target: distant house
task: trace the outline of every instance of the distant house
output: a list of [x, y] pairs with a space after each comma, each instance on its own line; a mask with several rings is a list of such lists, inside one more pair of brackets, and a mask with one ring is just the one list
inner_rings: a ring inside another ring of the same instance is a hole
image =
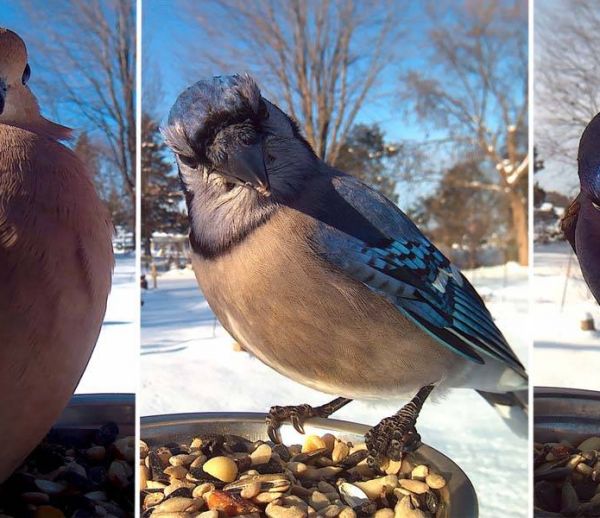
[[190, 248], [188, 234], [177, 234], [173, 233], [153, 232], [151, 240], [151, 249], [152, 259], [158, 270], [167, 270], [183, 268], [190, 263]]
[[534, 208], [534, 241], [537, 243], [546, 243], [564, 239], [560, 227], [560, 221], [565, 212], [565, 208], [556, 206], [550, 202], [543, 202], [540, 206]]
[[120, 254], [135, 251], [135, 245], [134, 234], [130, 231], [121, 226], [116, 226], [112, 241], [113, 249], [116, 254]]

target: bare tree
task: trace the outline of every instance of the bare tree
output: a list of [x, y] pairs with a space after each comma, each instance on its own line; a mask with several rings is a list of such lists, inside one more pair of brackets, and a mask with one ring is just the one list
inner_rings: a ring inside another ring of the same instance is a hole
[[[400, 29], [405, 21], [400, 19], [402, 9], [393, 0], [371, 0], [367, 2], [318, 0], [257, 0], [250, 2], [243, 0], [214, 0], [210, 2], [195, 3], [185, 2], [190, 15], [195, 19], [211, 44], [193, 47], [194, 77], [197, 78], [198, 56], [221, 72], [251, 72], [283, 108], [300, 123], [307, 138], [317, 154], [331, 163], [335, 163], [341, 147], [366, 100], [376, 90], [377, 82], [386, 68], [394, 65], [394, 49], [398, 49]], [[214, 23], [224, 19], [227, 23]]]
[[470, 181], [477, 181], [482, 177], [481, 164], [473, 160], [467, 160], [453, 165], [443, 172], [443, 176], [437, 189], [422, 201], [417, 211], [418, 220], [423, 223], [426, 230], [432, 237], [436, 243], [456, 261], [460, 259], [462, 254], [455, 252], [455, 245], [459, 245], [458, 250], [468, 252], [468, 258], [462, 257], [461, 267], [475, 268], [479, 266], [478, 255], [483, 243], [489, 242], [496, 231], [502, 227], [506, 218], [506, 208], [499, 193], [491, 190], [475, 190], [461, 186]]
[[171, 155], [160, 133], [159, 124], [148, 114], [144, 112], [142, 116], [141, 185], [141, 200], [142, 222], [141, 229], [144, 251], [147, 256], [151, 256], [151, 240], [154, 232], [171, 232], [182, 233], [187, 231], [188, 221], [183, 207], [184, 201], [179, 179], [174, 165], [170, 159]]
[[528, 84], [527, 3], [521, 0], [506, 1], [487, 0], [483, 2], [438, 2], [429, 9], [430, 29], [427, 34], [427, 46], [432, 50], [426, 59], [428, 66], [408, 74], [404, 92], [404, 98], [413, 101], [415, 110], [423, 122], [445, 132], [445, 139], [459, 151], [478, 154], [486, 158], [495, 168], [494, 177], [464, 183], [465, 187], [497, 191], [505, 196], [511, 210], [511, 232], [517, 245], [519, 262], [526, 265], [528, 260], [527, 174], [529, 162], [527, 154]]
[[[131, 200], [131, 207], [135, 206], [136, 131], [135, 94], [136, 29], [135, 18], [135, 3], [131, 0], [90, 0], [85, 2], [76, 0], [30, 0], [29, 4], [31, 16], [43, 27], [43, 36], [33, 42], [33, 51], [44, 58], [42, 64], [49, 70], [42, 84], [44, 96], [47, 100], [66, 107], [88, 123], [89, 129], [97, 130], [103, 135], [109, 153], [107, 157], [120, 172], [125, 190]], [[43, 19], [49, 12], [60, 23], [46, 24]]]
[[536, 8], [536, 48], [535, 88], [536, 96], [536, 143], [543, 151], [545, 157], [574, 165], [577, 154], [577, 143], [586, 125], [600, 110], [600, 89], [598, 85], [598, 73], [600, 67], [600, 5], [596, 0], [562, 0], [560, 5], [540, 3]]

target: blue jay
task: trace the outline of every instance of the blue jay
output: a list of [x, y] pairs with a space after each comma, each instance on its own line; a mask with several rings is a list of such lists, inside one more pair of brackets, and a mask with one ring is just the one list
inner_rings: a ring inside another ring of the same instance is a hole
[[357, 398], [415, 397], [405, 407], [370, 430], [365, 439], [373, 462], [385, 457], [397, 459], [420, 444], [415, 425], [421, 407], [432, 390], [440, 392], [451, 387], [468, 387], [481, 391], [494, 404], [525, 404], [513, 393], [527, 388], [526, 372], [470, 283], [393, 203], [354, 178], [327, 165], [316, 156], [294, 121], [275, 105], [263, 98], [255, 81], [246, 74], [201, 80], [182, 92], [170, 112], [163, 136], [176, 157], [188, 208], [194, 271], [200, 286], [220, 322], [241, 345], [278, 372], [319, 391], [340, 396], [329, 404], [314, 408], [306, 405], [271, 408], [267, 420], [269, 435], [275, 441], [279, 440], [278, 427], [288, 418], [301, 434], [305, 419], [316, 416], [325, 417]]
[[568, 210], [562, 222], [563, 231], [578, 257], [584, 277], [598, 303], [600, 303], [600, 114], [597, 114], [585, 129], [580, 141], [578, 155], [578, 166], [580, 182], [580, 193]]

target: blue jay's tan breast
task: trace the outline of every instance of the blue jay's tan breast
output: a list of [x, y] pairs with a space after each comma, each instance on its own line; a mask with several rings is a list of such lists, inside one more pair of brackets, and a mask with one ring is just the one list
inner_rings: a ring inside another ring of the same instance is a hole
[[336, 269], [314, 254], [308, 245], [314, 222], [305, 215], [288, 210], [281, 211], [227, 254], [208, 260], [196, 256], [193, 262], [198, 281], [210, 305], [225, 328], [242, 344], [264, 362], [281, 373], [301, 383], [322, 391], [351, 398], [366, 398], [411, 395], [425, 384], [443, 381], [448, 373], [448, 365], [462, 366], [464, 362], [437, 344], [402, 316], [393, 305]]

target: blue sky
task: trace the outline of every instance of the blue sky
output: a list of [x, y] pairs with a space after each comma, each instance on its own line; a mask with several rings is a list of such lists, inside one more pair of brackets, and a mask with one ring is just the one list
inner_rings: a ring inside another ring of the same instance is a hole
[[[198, 41], [202, 36], [193, 21], [187, 20], [179, 12], [178, 7], [182, 4], [181, 0], [145, 0], [143, 6], [143, 68], [150, 70], [150, 77], [158, 73], [164, 96], [165, 115], [180, 91], [188, 85], [193, 79], [184, 72], [185, 67], [183, 61], [185, 54], [182, 50], [192, 41]], [[409, 114], [399, 99], [393, 97], [386, 103], [367, 103], [359, 114], [358, 122], [376, 122], [380, 124], [390, 140], [405, 139], [423, 141], [438, 136], [427, 131]], [[32, 25], [20, 2], [1, 0], [2, 19], [0, 23], [19, 32], [26, 41], [28, 34], [39, 33], [40, 28]], [[381, 81], [393, 87], [398, 81], [397, 70], [381, 76]], [[403, 64], [407, 68], [418, 68], [423, 65], [417, 57], [404, 58]], [[32, 51], [31, 58], [33, 72], [31, 88], [35, 91], [36, 62], [41, 58]], [[410, 25], [410, 29], [414, 34], [427, 29], [418, 19]], [[55, 116], [73, 123], [72, 114], [58, 112]], [[428, 49], [414, 49], [408, 49], [408, 54], [421, 55]], [[47, 23], [53, 23], [50, 16]], [[220, 73], [215, 69], [214, 74]]]
[[[146, 79], [149, 83], [158, 75], [163, 97], [160, 108], [155, 115], [163, 122], [176, 98], [185, 87], [203, 77], [194, 77], [189, 73], [193, 65], [185, 61], [189, 54], [186, 48], [190, 45], [211, 45], [211, 41], [205, 36], [197, 22], [182, 15], [180, 9], [186, 0], [145, 0], [143, 8], [143, 65], [146, 72]], [[391, 95], [384, 100], [364, 103], [354, 123], [378, 123], [385, 133], [387, 141], [399, 141], [406, 140], [420, 143], [441, 138], [443, 133], [424, 128], [401, 102], [398, 95]], [[405, 15], [413, 19], [406, 24], [409, 40], [403, 40], [398, 44], [406, 47], [406, 51], [400, 56], [403, 70], [423, 68], [424, 64], [423, 58], [430, 49], [417, 47], [423, 41], [422, 34], [428, 31], [422, 16], [414, 16], [420, 4], [411, 4], [418, 6], [407, 8], [413, 10]], [[429, 180], [424, 180], [418, 184], [414, 181], [407, 187], [402, 181], [398, 181], [399, 204], [405, 208], [414, 203], [418, 197], [428, 195], [436, 184]], [[380, 76], [379, 83], [384, 88], [393, 92], [397, 91], [400, 72], [397, 68], [389, 70]], [[206, 63], [199, 63], [199, 74], [206, 74]], [[209, 71], [210, 75], [218, 75], [224, 72], [216, 69]], [[223, 23], [223, 31], [228, 25]], [[438, 161], [442, 154], [438, 153]], [[414, 173], [419, 176], [420, 171]]]
[[[558, 192], [568, 195], [575, 195], [579, 190], [579, 181], [577, 173], [577, 150], [575, 144], [572, 150], [572, 156], [570, 160], [559, 160], [545, 156], [543, 149], [539, 150], [542, 154], [541, 158], [544, 159], [544, 169], [535, 175], [535, 179], [544, 189]], [[569, 0], [546, 0], [536, 2], [535, 7], [535, 15], [540, 17], [557, 10], [569, 13]], [[540, 32], [536, 32], [536, 54], [535, 67], [543, 66], [543, 62], [540, 62], [539, 56], [543, 55], [544, 49], [544, 41], [539, 38], [541, 31], [546, 30], [541, 26], [537, 24], [535, 30]], [[534, 101], [541, 110], [545, 101], [538, 93]], [[543, 122], [540, 118], [536, 118], [534, 110], [534, 124], [537, 129]], [[549, 30], [559, 30], [555, 27], [550, 27]], [[538, 74], [536, 77], [541, 81], [542, 76]]]
[[[193, 20], [186, 19], [178, 12], [178, 7], [183, 2], [175, 0], [145, 0], [143, 10], [143, 42], [144, 64], [151, 61], [161, 64], [151, 68], [151, 74], [160, 73], [160, 79], [164, 96], [165, 109], [164, 116], [180, 92], [194, 80], [201, 77], [192, 79], [184, 71], [186, 65], [183, 61], [184, 49], [191, 40], [196, 43], [203, 43], [197, 26]], [[391, 113], [389, 106], [366, 104], [356, 122], [378, 122], [391, 140], [404, 139], [427, 139], [427, 133], [413, 121], [407, 120], [404, 116], [400, 122], [398, 114], [403, 110], [398, 100]], [[381, 81], [392, 86], [398, 79], [395, 74], [381, 75]], [[418, 67], [419, 63], [417, 59], [405, 60], [406, 66]], [[419, 30], [420, 26], [413, 26], [412, 30]], [[221, 72], [215, 69], [213, 74], [217, 75]]]
[[[179, 8], [185, 0], [144, 0], [143, 11], [143, 68], [147, 73], [146, 77], [159, 77], [164, 96], [160, 104], [159, 116], [163, 118], [181, 90], [194, 80], [200, 79], [189, 74], [190, 63], [183, 63], [187, 55], [185, 51], [190, 42], [211, 45], [211, 41], [203, 41], [201, 32], [195, 22], [182, 16]], [[357, 122], [374, 123], [380, 124], [386, 134], [388, 140], [412, 140], [418, 142], [423, 142], [440, 137], [443, 133], [428, 131], [412, 115], [397, 97], [391, 96], [384, 102], [367, 102], [357, 117]], [[425, 41], [424, 48], [418, 48], [418, 43], [408, 43], [404, 40], [400, 43], [406, 50], [401, 54], [403, 70], [423, 68], [424, 63], [421, 58], [429, 51], [425, 39], [417, 37], [427, 31], [425, 24], [419, 17], [415, 17], [406, 25], [412, 41]], [[40, 28], [31, 23], [20, 2], [0, 0], [2, 16], [0, 23], [17, 31], [27, 40], [29, 35], [40, 35]], [[84, 121], [79, 121], [63, 107], [58, 106], [56, 113], [48, 114], [42, 105], [42, 111], [57, 121], [74, 126], [84, 125]], [[381, 76], [380, 81], [388, 89], [394, 91], [399, 80], [399, 70], [393, 70]], [[36, 76], [43, 74], [42, 69], [35, 64], [42, 58], [33, 51], [31, 57], [33, 73], [30, 87], [36, 92]], [[53, 23], [51, 13], [47, 19], [47, 23]], [[220, 74], [220, 70], [213, 70], [211, 74]], [[226, 30], [225, 22], [222, 29]]]
[[[32, 22], [22, 2], [5, 0], [0, 0], [0, 8], [1, 14], [0, 25], [17, 32], [26, 43], [38, 37], [42, 28]], [[42, 113], [52, 120], [71, 127], [77, 131], [87, 124], [87, 121], [79, 118], [79, 115], [70, 110], [66, 106], [59, 104], [53, 107], [52, 112], [41, 101], [40, 105]], [[28, 84], [32, 91], [39, 97], [40, 92], [39, 87], [36, 91], [36, 80], [41, 76], [47, 73], [51, 75], [52, 71], [45, 71], [43, 64], [43, 56], [40, 56], [32, 45], [28, 45], [29, 61], [31, 66], [32, 72], [31, 78]], [[46, 20], [49, 23], [54, 23], [50, 15]]]
[[3, 0], [0, 4], [2, 8], [2, 18], [1, 23], [8, 28], [13, 28], [20, 31], [24, 31], [26, 28], [27, 17], [23, 11], [20, 5], [13, 1]]

